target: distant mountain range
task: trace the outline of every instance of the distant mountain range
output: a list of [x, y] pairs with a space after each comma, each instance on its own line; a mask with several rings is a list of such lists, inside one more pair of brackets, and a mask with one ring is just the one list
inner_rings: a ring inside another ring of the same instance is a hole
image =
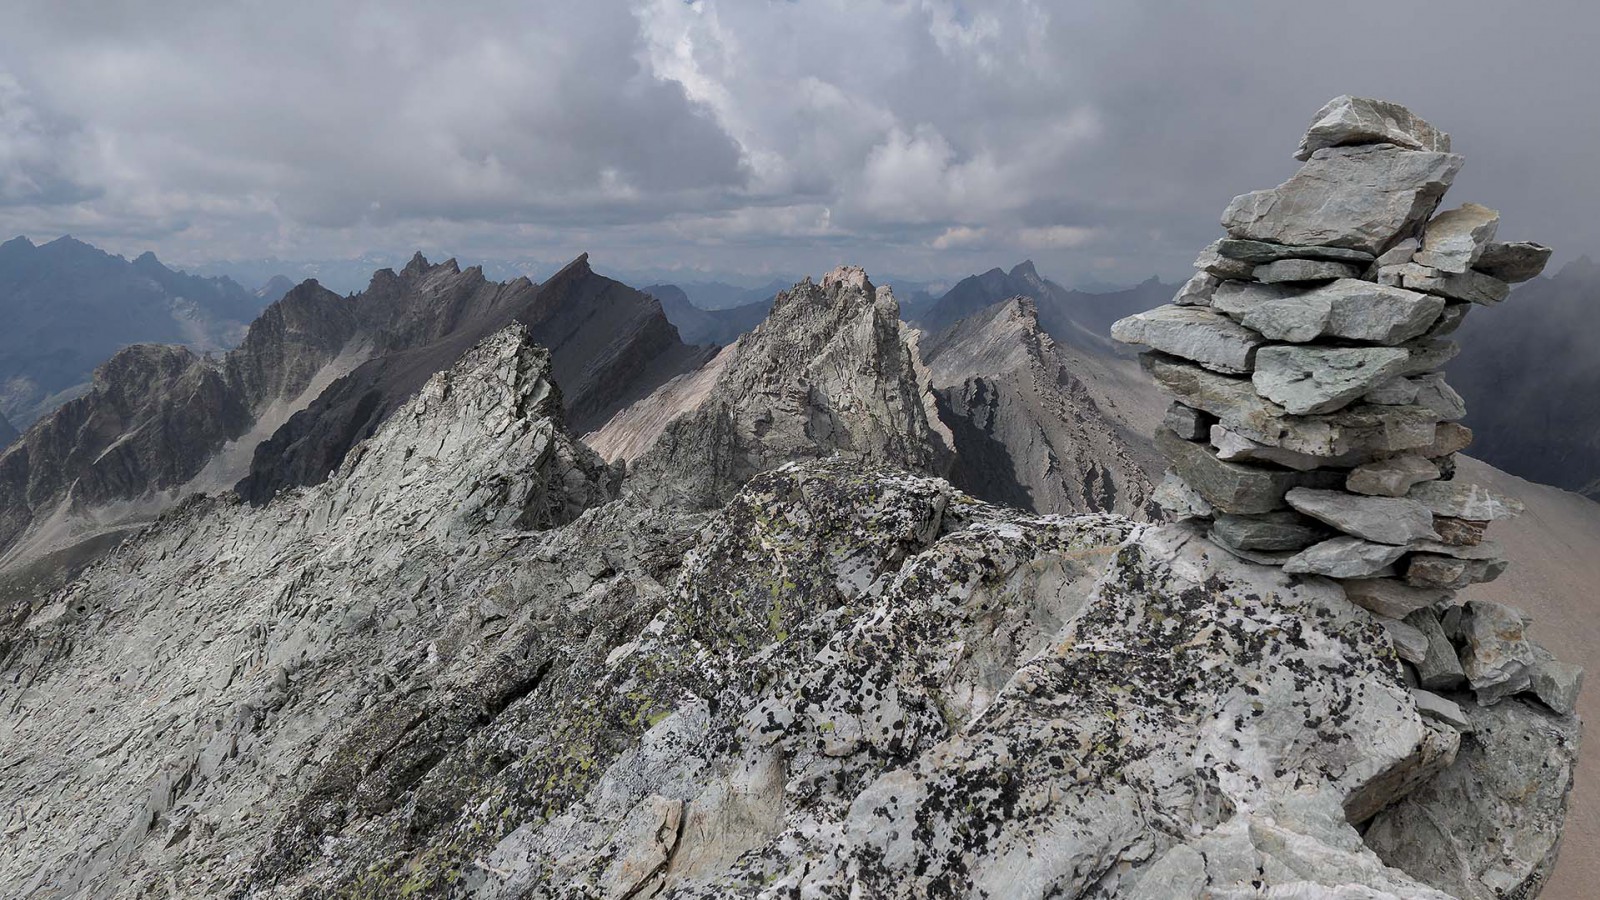
[[0, 380], [0, 411], [18, 428], [26, 427], [45, 412], [88, 389], [92, 371], [125, 345], [147, 342], [181, 344], [201, 353], [235, 346], [265, 301], [230, 279], [193, 276], [168, 268], [149, 252], [129, 261], [67, 236], [40, 246], [20, 236], [0, 245]]
[[703, 307], [692, 302], [684, 289], [673, 284], [657, 284], [644, 287], [644, 292], [657, 298], [670, 321], [676, 326], [685, 341], [692, 344], [726, 345], [757, 326], [765, 319], [772, 306], [773, 296], [734, 307]]

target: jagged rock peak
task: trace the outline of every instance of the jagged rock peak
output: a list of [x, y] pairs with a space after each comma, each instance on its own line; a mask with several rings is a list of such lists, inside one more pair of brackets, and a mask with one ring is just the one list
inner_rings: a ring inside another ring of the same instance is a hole
[[642, 456], [629, 483], [665, 502], [701, 506], [721, 505], [751, 476], [790, 460], [812, 458], [840, 452], [932, 473], [947, 472], [952, 450], [948, 432], [938, 420], [926, 371], [901, 326], [898, 305], [889, 289], [874, 287], [863, 268], [845, 265], [825, 275], [820, 286], [808, 278], [778, 296], [766, 321], [731, 346], [714, 383], [694, 411], [669, 424], [653, 448]]

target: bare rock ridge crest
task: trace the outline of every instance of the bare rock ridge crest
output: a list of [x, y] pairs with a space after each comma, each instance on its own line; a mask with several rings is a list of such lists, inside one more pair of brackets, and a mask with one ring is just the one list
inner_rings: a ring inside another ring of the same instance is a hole
[[[1445, 591], [1405, 583], [1411, 566], [1356, 579], [1293, 571], [1219, 544], [1227, 514], [1258, 533], [1350, 528], [1349, 540], [1492, 569], [1484, 547], [1480, 526], [1510, 506], [1486, 491], [1391, 497], [1340, 489], [1383, 440], [1438, 439], [1451, 395], [1434, 373], [1447, 353], [1431, 344], [1353, 404], [1408, 411], [1386, 428], [1338, 409], [1290, 415], [1251, 381], [1265, 347], [1408, 349], [1432, 304], [1361, 287], [1272, 319], [1303, 339], [1270, 339], [1215, 306], [1224, 282], [1190, 284], [1182, 297], [1218, 317], [1213, 331], [1142, 320], [1139, 335], [1183, 347], [1157, 359], [1206, 402], [1174, 411], [1163, 447], [1236, 512], [1173, 480], [1156, 493], [1186, 520], [1157, 526], [1116, 514], [1036, 514], [980, 501], [944, 480], [963, 436], [939, 417], [955, 391], [983, 379], [1011, 399], [987, 408], [1019, 484], [1051, 453], [1116, 451], [1110, 393], [1081, 396], [1020, 302], [931, 339], [902, 328], [893, 294], [848, 267], [780, 295], [767, 321], [704, 364], [672, 373], [612, 416], [582, 416], [536, 326], [518, 317], [488, 330], [431, 371], [379, 419], [306, 409], [357, 426], [331, 474], [277, 488], [262, 506], [228, 494], [185, 501], [56, 592], [32, 595], [0, 616], [0, 895], [21, 897], [454, 898], [1090, 897], [1171, 898], [1287, 896], [1442, 900], [1536, 895], [1556, 856], [1580, 726], [1558, 708], [1574, 682], [1527, 641], [1521, 616], [1495, 603], [1449, 606]], [[1244, 282], [1378, 253], [1339, 245], [1337, 224], [1295, 222], [1305, 204], [1258, 199], [1237, 227], [1322, 235], [1314, 245], [1252, 239], [1250, 273], [1218, 250], [1206, 262], [1277, 301], [1303, 297], [1304, 282]], [[1441, 155], [1441, 135], [1386, 107], [1341, 97], [1312, 126], [1312, 157], [1354, 146]], [[442, 315], [372, 335], [382, 347], [429, 347], [474, 321], [471, 276], [418, 262], [393, 278], [445, 289], [386, 295]], [[1457, 240], [1427, 242], [1431, 210], [1391, 174], [1340, 191], [1318, 180], [1322, 209], [1379, 208], [1440, 265], [1486, 266]], [[1202, 412], [1232, 425], [1259, 460], [1220, 460]], [[1291, 389], [1343, 393], [1362, 367], [1328, 362]], [[1423, 504], [1428, 517], [1346, 508], [1366, 497]], [[576, 270], [568, 296], [627, 298]], [[1134, 466], [1114, 455], [1101, 461], [1127, 503]], [[1394, 494], [1420, 466], [1365, 475]], [[1429, 619], [1382, 605], [1427, 592]], [[1042, 425], [1059, 407], [1074, 423]], [[1435, 178], [1435, 164], [1398, 167]]]
[[[1376, 817], [1365, 838], [1379, 856], [1440, 889], [1464, 896], [1529, 896], [1538, 892], [1554, 864], [1580, 730], [1575, 714], [1583, 673], [1526, 638], [1527, 614], [1487, 599], [1457, 604], [1456, 591], [1497, 580], [1508, 564], [1486, 532], [1492, 522], [1518, 515], [1520, 503], [1456, 479], [1456, 454], [1471, 444], [1464, 403], [1441, 372], [1459, 349], [1448, 339], [1475, 305], [1498, 305], [1514, 283], [1537, 277], [1551, 253], [1540, 244], [1497, 241], [1498, 212], [1478, 204], [1436, 209], [1462, 164], [1446, 134], [1394, 103], [1341, 96], [1320, 111], [1301, 144], [1302, 169], [1280, 187], [1237, 197], [1222, 216], [1228, 235], [1203, 251], [1195, 275], [1171, 304], [1115, 323], [1113, 336], [1149, 348], [1142, 360], [1159, 385], [1176, 398], [1156, 442], [1172, 465], [1157, 497], [1176, 519], [1198, 523], [1221, 551], [1293, 574], [1331, 579], [1390, 630], [1418, 708], [1444, 726], [1410, 794]], [[1550, 780], [1536, 779], [1484, 757], [1520, 741], [1566, 760]], [[1535, 791], [1542, 801], [1530, 811], [1497, 806], [1494, 797]], [[1488, 847], [1515, 847], [1497, 858]]]
[[12, 555], [37, 555], [94, 535], [105, 528], [137, 524], [188, 492], [237, 489], [244, 498], [260, 504], [286, 488], [318, 483], [435, 373], [446, 369], [480, 340], [516, 321], [553, 349], [553, 367], [565, 387], [566, 414], [579, 428], [598, 422], [674, 375], [699, 365], [708, 351], [683, 345], [653, 299], [593, 273], [583, 256], [541, 286], [526, 280], [490, 283], [476, 267], [461, 271], [454, 261], [431, 265], [418, 254], [400, 273], [381, 269], [365, 292], [345, 299], [308, 280], [274, 303], [252, 324], [239, 347], [215, 359], [172, 347], [139, 345], [120, 352], [97, 370], [91, 390], [40, 421], [0, 456], [0, 559], [19, 544], [32, 544]]

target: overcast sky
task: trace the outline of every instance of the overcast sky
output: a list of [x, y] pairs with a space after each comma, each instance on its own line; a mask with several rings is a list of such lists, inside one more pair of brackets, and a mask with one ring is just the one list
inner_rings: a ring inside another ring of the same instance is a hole
[[1411, 2], [1075, 2], [1071, 0], [729, 0], [372, 2], [272, 0], [10, 0], [0, 34], [0, 232], [44, 239], [67, 233], [129, 255], [148, 249], [180, 265], [244, 257], [341, 258], [368, 252], [527, 259], [554, 265], [588, 249], [601, 271], [763, 275], [820, 272], [843, 260], [906, 277], [945, 278], [1033, 257], [1045, 273], [1071, 284], [1182, 275], [1232, 195], [1276, 184], [1294, 170], [1291, 154], [1310, 116], [1333, 95], [1351, 93], [1399, 100], [1453, 135], [1468, 164], [1447, 202], [1480, 201], [1503, 211], [1501, 235], [1556, 245], [1561, 260], [1600, 250], [1596, 52], [1600, 4], [1576, 0]]

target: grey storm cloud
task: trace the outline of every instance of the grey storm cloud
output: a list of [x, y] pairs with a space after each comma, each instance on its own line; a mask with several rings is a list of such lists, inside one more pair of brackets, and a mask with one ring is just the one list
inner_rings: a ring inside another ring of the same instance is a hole
[[1469, 161], [1456, 193], [1500, 207], [1508, 236], [1538, 236], [1570, 255], [1600, 249], [1590, 151], [1598, 130], [1589, 37], [1600, 30], [1600, 8], [1580, 2], [1312, 3], [1254, 0], [1209, 4], [1019, 0], [640, 0], [636, 2], [109, 2], [18, 0], [0, 37], [0, 230], [42, 237], [68, 232], [128, 253], [150, 248], [180, 262], [256, 256], [325, 257], [420, 247], [471, 256], [559, 260], [586, 248], [614, 268], [752, 273], [815, 271], [847, 258], [898, 273], [942, 278], [1031, 256], [1062, 281], [1176, 276], [1217, 230], [1216, 216], [1232, 195], [1281, 181], [1300, 130], [1323, 101], [1343, 92], [1398, 99], [1452, 132]]

